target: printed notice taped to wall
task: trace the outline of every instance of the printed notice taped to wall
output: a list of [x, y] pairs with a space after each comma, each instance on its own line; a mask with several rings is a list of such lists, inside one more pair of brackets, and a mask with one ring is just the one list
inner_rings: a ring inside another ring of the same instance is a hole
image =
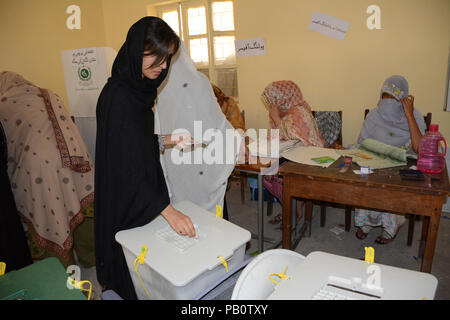
[[311, 30], [336, 39], [342, 41], [344, 41], [347, 32], [350, 24], [349, 22], [333, 17], [327, 15], [319, 12], [314, 12], [312, 18], [311, 23], [309, 29]]
[[81, 66], [88, 66], [97, 65], [98, 61], [97, 54], [97, 48], [93, 47], [91, 48], [78, 49], [72, 50], [68, 50], [69, 54], [72, 60], [71, 62], [73, 66], [77, 68]]
[[266, 48], [265, 39], [263, 38], [253, 38], [255, 39], [235, 40], [236, 56], [239, 57], [252, 56], [265, 55], [266, 53]]

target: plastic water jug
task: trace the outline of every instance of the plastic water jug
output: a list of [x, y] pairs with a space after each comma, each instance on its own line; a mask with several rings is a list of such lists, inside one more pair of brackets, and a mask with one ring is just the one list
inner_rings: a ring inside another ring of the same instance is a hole
[[[430, 126], [429, 131], [424, 135], [420, 142], [419, 147], [419, 155], [417, 164], [417, 168], [422, 172], [427, 173], [438, 173], [442, 172], [445, 167], [445, 157], [447, 149], [446, 141], [439, 131], [438, 132], [439, 126], [435, 124]], [[443, 141], [445, 145], [444, 153], [439, 152], [439, 146], [441, 141]]]

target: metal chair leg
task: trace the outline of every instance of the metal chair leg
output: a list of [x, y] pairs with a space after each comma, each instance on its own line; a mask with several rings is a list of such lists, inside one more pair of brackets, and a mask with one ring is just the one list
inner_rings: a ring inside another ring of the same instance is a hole
[[242, 171], [240, 174], [240, 178], [241, 194], [241, 203], [244, 204], [245, 202], [245, 186], [246, 176], [242, 174]]

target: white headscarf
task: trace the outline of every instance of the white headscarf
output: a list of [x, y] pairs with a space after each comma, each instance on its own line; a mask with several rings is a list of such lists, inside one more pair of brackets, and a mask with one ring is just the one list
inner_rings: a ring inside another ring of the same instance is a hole
[[[376, 108], [370, 111], [365, 120], [358, 141], [358, 145], [364, 140], [368, 138], [374, 139], [383, 143], [398, 147], [404, 147], [409, 152], [413, 152], [411, 145], [411, 140], [408, 121], [404, 112], [402, 104], [400, 100], [407, 97], [409, 93], [408, 81], [403, 76], [390, 76], [383, 84], [380, 99]], [[424, 135], [426, 127], [423, 115], [416, 109], [414, 109], [414, 116], [420, 131]], [[396, 99], [381, 99], [383, 93], [388, 93]]]
[[[186, 129], [196, 141], [203, 138], [196, 136], [194, 130], [194, 121], [201, 121], [202, 135], [209, 129], [214, 129], [224, 137], [223, 150], [215, 150], [222, 152], [225, 158], [226, 152], [225, 143], [226, 129], [234, 130], [221, 110], [209, 81], [202, 73], [198, 72], [193, 61], [188, 54], [185, 45], [181, 43], [178, 57], [174, 57], [170, 71], [165, 83], [161, 87], [156, 107], [155, 122], [155, 131], [159, 134], [169, 134], [178, 129]], [[207, 164], [203, 162], [198, 164], [175, 164], [172, 157], [180, 157], [180, 151], [176, 149], [166, 149], [161, 158], [161, 162], [173, 204], [183, 200], [188, 200], [211, 212], [215, 212], [217, 204], [223, 206], [223, 200], [226, 190], [227, 180], [234, 168], [234, 163], [230, 164], [218, 164]], [[211, 144], [205, 148], [197, 148], [184, 154], [193, 160], [193, 153], [200, 152], [210, 153]], [[237, 159], [234, 151], [233, 155], [227, 154], [230, 158]]]

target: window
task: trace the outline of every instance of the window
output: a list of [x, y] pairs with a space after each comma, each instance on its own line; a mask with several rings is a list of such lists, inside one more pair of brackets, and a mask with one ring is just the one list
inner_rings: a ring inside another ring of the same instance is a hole
[[179, 37], [180, 35], [180, 25], [179, 20], [178, 11], [174, 10], [172, 11], [168, 11], [164, 12], [161, 18], [176, 32]]
[[221, 0], [189, 0], [183, 2], [157, 7], [158, 16], [165, 20], [184, 42], [192, 59], [195, 63], [198, 70], [207, 76], [211, 82], [215, 84], [223, 90], [228, 96], [238, 97], [237, 82], [237, 73], [235, 49], [234, 2], [229, 0], [225, 1]]

